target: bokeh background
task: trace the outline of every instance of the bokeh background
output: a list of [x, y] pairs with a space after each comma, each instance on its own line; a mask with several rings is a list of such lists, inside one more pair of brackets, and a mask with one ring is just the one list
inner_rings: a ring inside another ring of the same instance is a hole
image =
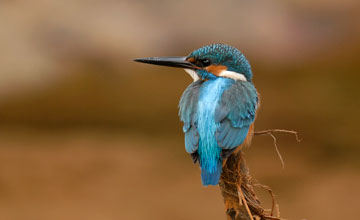
[[[31, 1], [19, 0], [1, 0], [0, 8], [0, 219], [28, 220], [67, 219], [125, 219], [129, 220], [148, 219], [225, 219], [222, 197], [217, 187], [202, 187], [198, 168], [184, 151], [182, 127], [177, 115], [178, 100], [191, 79], [183, 70], [139, 64], [132, 61], [135, 57], [184, 55], [201, 46], [219, 42], [230, 44], [240, 49], [251, 62], [254, 74], [254, 82], [261, 95], [261, 107], [256, 123], [256, 130], [283, 128], [299, 131], [303, 142], [297, 143], [292, 135], [278, 134], [278, 145], [286, 163], [283, 170], [274, 148], [271, 137], [257, 136], [245, 153], [253, 177], [274, 189], [283, 219], [356, 219], [360, 198], [359, 124], [360, 36], [360, 2], [356, 0], [311, 0], [178, 1], [82, 0], [64, 1], [42, 0]], [[259, 189], [258, 194], [266, 208], [271, 206], [269, 195]]]

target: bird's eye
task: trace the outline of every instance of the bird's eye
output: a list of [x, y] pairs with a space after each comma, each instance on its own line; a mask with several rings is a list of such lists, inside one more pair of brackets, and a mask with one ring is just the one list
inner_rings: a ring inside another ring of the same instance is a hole
[[208, 59], [198, 59], [197, 61], [196, 59], [195, 65], [202, 68], [211, 65], [211, 61]]
[[202, 61], [201, 59], [202, 66], [205, 67], [210, 65], [211, 63], [209, 59], [203, 59]]

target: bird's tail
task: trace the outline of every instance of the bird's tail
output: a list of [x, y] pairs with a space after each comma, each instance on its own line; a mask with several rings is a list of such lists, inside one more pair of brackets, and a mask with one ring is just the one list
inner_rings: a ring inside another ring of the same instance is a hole
[[202, 183], [204, 186], [211, 185], [216, 185], [220, 182], [219, 181], [222, 171], [222, 162], [221, 160], [217, 160], [217, 163], [215, 167], [214, 168], [216, 169], [211, 169], [211, 170], [201, 167], [201, 173]]

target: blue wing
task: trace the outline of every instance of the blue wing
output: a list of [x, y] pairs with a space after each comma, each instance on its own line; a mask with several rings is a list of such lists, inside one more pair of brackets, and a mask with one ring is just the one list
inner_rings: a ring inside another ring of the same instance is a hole
[[[196, 128], [197, 114], [197, 105], [199, 96], [200, 88], [202, 84], [202, 81], [198, 80], [189, 85], [182, 95], [179, 105], [179, 115], [181, 120], [184, 123], [183, 130], [185, 134], [185, 148], [188, 153], [193, 154], [197, 151], [198, 147], [199, 140], [199, 136], [198, 132]], [[194, 161], [197, 160], [193, 157]]]
[[248, 82], [240, 81], [236, 81], [229, 89], [225, 90], [215, 112], [215, 121], [220, 124], [215, 134], [219, 146], [225, 150], [233, 150], [238, 146], [243, 143], [248, 133], [250, 125], [254, 122], [258, 101], [257, 91], [256, 90], [252, 83]]

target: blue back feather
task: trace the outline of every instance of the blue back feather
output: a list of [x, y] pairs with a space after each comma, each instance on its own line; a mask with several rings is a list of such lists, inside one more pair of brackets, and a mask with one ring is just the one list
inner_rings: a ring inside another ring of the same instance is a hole
[[[217, 79], [205, 81], [202, 85], [200, 89], [200, 93], [198, 103], [197, 112], [198, 118], [197, 124], [197, 128], [199, 135], [200, 140], [198, 150], [199, 157], [200, 161], [200, 165], [202, 172], [206, 172], [210, 174], [217, 174], [221, 173], [221, 166], [218, 165], [222, 163], [221, 154], [222, 149], [218, 146], [215, 134], [219, 126], [219, 123], [216, 123], [215, 120], [216, 109], [224, 91], [234, 83], [234, 80], [226, 78], [217, 78]], [[210, 179], [203, 179], [203, 184], [206, 185], [214, 183], [209, 180], [216, 180], [215, 186], [218, 182], [218, 178], [216, 179], [210, 178], [212, 175], [204, 175], [201, 177], [209, 177]]]
[[258, 102], [257, 91], [251, 82], [237, 81], [226, 78], [218, 78], [209, 80], [193, 82], [184, 92], [179, 104], [179, 113], [181, 120], [185, 123], [183, 128], [185, 135], [185, 147], [187, 152], [192, 154], [197, 153], [199, 157], [199, 161], [202, 174], [202, 181], [203, 185], [214, 185], [218, 184], [222, 169], [222, 163], [221, 150], [232, 150], [243, 143], [248, 133], [249, 126], [253, 123]]

